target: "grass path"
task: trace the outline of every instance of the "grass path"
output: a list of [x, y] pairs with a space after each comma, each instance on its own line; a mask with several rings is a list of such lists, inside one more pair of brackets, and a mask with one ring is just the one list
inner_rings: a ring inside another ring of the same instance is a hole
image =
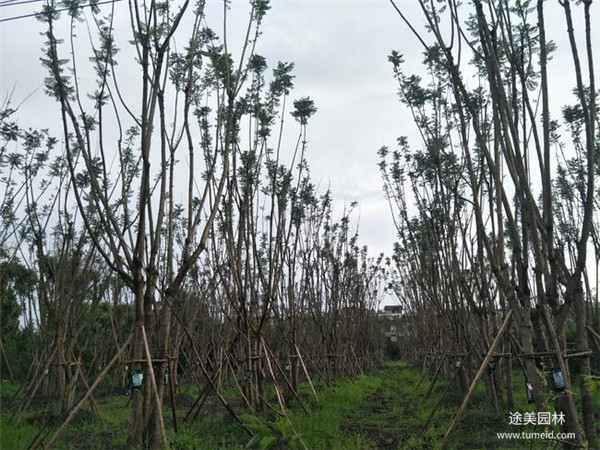
[[411, 438], [421, 432], [420, 427], [415, 421], [415, 416], [418, 412], [417, 408], [421, 402], [421, 388], [417, 389], [418, 381], [407, 367], [401, 366], [388, 366], [375, 374], [379, 382], [379, 386], [371, 393], [365, 399], [359, 406], [348, 418], [344, 424], [344, 430], [349, 434], [357, 434], [363, 436], [366, 444], [375, 448], [397, 448], [405, 445], [409, 447]]
[[291, 418], [296, 429], [309, 448], [367, 449], [434, 448], [450, 414], [442, 408], [440, 412], [440, 420], [434, 420], [428, 431], [424, 433], [423, 426], [431, 410], [429, 403], [422, 400], [428, 385], [426, 380], [419, 386], [420, 374], [403, 362], [392, 362], [382, 368], [352, 380], [343, 380], [335, 384], [332, 390], [325, 391], [325, 396], [319, 404], [311, 403], [311, 414], [303, 417], [294, 411]]
[[[419, 371], [400, 361], [388, 362], [384, 367], [353, 380], [339, 380], [332, 389], [324, 391], [325, 399], [318, 405], [311, 402], [311, 413], [308, 417], [293, 411], [291, 418], [297, 432], [310, 449], [438, 449], [442, 448], [442, 439], [462, 399], [457, 386], [448, 390], [426, 430], [424, 425], [449, 380], [442, 377], [426, 401], [424, 397], [430, 383], [429, 379], [422, 380]], [[511, 428], [505, 413], [495, 411], [487, 402], [481, 382], [456, 432], [448, 443], [448, 448], [464, 450], [473, 449], [511, 449], [516, 448], [539, 449], [559, 448], [556, 442], [538, 440], [530, 441], [519, 440], [503, 441], [497, 439], [496, 432], [523, 430]], [[517, 400], [523, 409], [528, 408], [524, 394], [516, 393]], [[280, 448], [291, 447], [284, 445]]]

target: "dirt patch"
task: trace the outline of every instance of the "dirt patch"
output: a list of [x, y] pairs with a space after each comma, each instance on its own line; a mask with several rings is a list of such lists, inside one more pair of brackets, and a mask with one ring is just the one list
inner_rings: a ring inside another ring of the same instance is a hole
[[[69, 450], [77, 450], [106, 449], [116, 449], [113, 441], [116, 435], [114, 432], [100, 432], [88, 433], [83, 432], [79, 433], [73, 433], [69, 438]], [[92, 442], [94, 446], [90, 446]]]
[[399, 443], [403, 441], [400, 434], [400, 417], [393, 413], [393, 400], [385, 394], [382, 388], [378, 388], [377, 390], [368, 396], [361, 406], [342, 426], [345, 433], [361, 435], [365, 438], [377, 449], [397, 448]]
[[[175, 402], [178, 408], [183, 408], [187, 410], [193, 406], [196, 400], [191, 394], [185, 393], [180, 393], [175, 395]], [[170, 398], [167, 399], [169, 406], [170, 404]]]

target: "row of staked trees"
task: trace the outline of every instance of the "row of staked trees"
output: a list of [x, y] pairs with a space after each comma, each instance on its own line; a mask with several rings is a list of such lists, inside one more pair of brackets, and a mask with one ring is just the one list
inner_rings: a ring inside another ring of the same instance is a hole
[[[195, 417], [209, 395], [214, 395], [236, 420], [240, 420], [221, 392], [224, 385], [237, 385], [245, 408], [255, 412], [272, 406], [274, 386], [278, 408], [284, 411], [286, 399], [297, 395], [298, 381], [318, 375], [326, 380], [342, 375], [358, 373], [382, 359], [383, 342], [373, 313], [382, 295], [386, 268], [382, 258], [370, 258], [351, 222], [352, 206], [335, 219], [331, 192], [317, 193], [306, 161], [308, 121], [317, 110], [311, 98], [290, 99], [294, 79], [292, 63], [278, 63], [272, 71], [256, 50], [262, 22], [269, 8], [268, 0], [251, 0], [243, 37], [219, 35], [207, 26], [205, 2], [129, 2], [129, 45], [121, 49], [122, 23], [114, 3], [106, 16], [94, 5], [88, 18], [90, 54], [82, 50], [82, 5], [77, 0], [64, 3], [68, 11], [60, 18], [57, 4], [49, 3], [38, 17], [46, 26], [42, 63], [47, 70], [46, 92], [56, 100], [59, 130], [27, 129], [18, 124], [18, 111], [6, 101], [0, 115], [2, 184], [0, 242], [2, 305], [2, 378], [26, 379], [23, 390], [29, 399], [13, 419], [18, 422], [34, 397], [44, 394], [67, 425], [84, 400], [94, 403], [92, 392], [100, 383], [120, 387], [132, 382], [131, 374], [143, 374], [143, 388], [132, 390], [128, 447], [167, 447], [162, 405], [182, 383], [197, 384], [202, 392], [186, 419]], [[224, 0], [221, 18], [227, 24], [231, 4]], [[62, 429], [44, 444], [51, 446]]]
[[[507, 315], [513, 319], [489, 360], [495, 369], [483, 372], [489, 403], [498, 410], [514, 411], [514, 389], [513, 370], [523, 371], [530, 397], [538, 411], [548, 411], [551, 403], [566, 416], [565, 431], [575, 433], [575, 446], [598, 447], [598, 413], [594, 406], [600, 363], [600, 306], [598, 295], [600, 248], [600, 189], [597, 181], [600, 174], [599, 120], [592, 31], [594, 23], [592, 2], [475, 1], [468, 5], [452, 0], [419, 2], [426, 31], [417, 31], [400, 5], [396, 9], [424, 50], [425, 76], [406, 73], [403, 55], [394, 51], [389, 58], [398, 82], [400, 99], [409, 108], [422, 139], [419, 144], [402, 137], [395, 148], [380, 149], [380, 168], [399, 237], [393, 255], [396, 270], [392, 288], [404, 309], [400, 352], [437, 376], [445, 359], [458, 369], [457, 377], [465, 395]], [[563, 67], [567, 62], [571, 85], [556, 85], [556, 52]], [[565, 385], [552, 378], [560, 372]], [[559, 49], [552, 37], [566, 43]]]

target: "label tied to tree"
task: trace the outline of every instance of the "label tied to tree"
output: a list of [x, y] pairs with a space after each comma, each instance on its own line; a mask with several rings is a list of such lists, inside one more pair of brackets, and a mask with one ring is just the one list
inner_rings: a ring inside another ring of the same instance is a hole
[[560, 369], [552, 369], [552, 375], [555, 389], [558, 391], [564, 391], [566, 385], [565, 384], [564, 378], [562, 373]]
[[134, 389], [141, 389], [143, 385], [143, 379], [144, 375], [142, 371], [136, 371], [132, 374], [131, 379], [131, 388]]

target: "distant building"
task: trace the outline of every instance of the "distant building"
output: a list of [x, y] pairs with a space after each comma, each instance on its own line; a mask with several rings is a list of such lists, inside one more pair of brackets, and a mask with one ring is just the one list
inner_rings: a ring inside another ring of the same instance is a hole
[[382, 322], [382, 326], [385, 335], [388, 340], [392, 343], [396, 343], [398, 339], [398, 322], [402, 315], [402, 307], [397, 305], [386, 305], [383, 310], [377, 313], [378, 319]]
[[383, 310], [378, 312], [378, 317], [380, 320], [387, 319], [399, 319], [402, 315], [403, 310], [401, 306], [397, 305], [386, 305]]

